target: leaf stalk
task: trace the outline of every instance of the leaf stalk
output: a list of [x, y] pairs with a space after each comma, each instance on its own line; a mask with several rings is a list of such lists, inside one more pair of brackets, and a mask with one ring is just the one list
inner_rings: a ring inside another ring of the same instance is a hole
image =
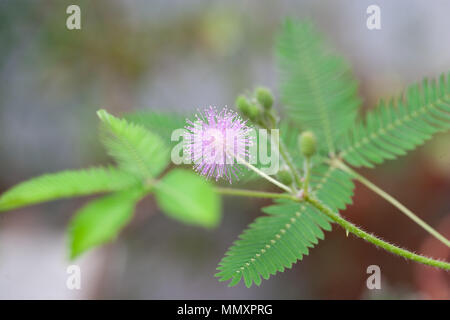
[[374, 192], [386, 200], [398, 209], [430, 234], [448, 247], [450, 247], [450, 241], [447, 239], [437, 231], [402, 204], [396, 199], [364, 177], [359, 174], [342, 162], [343, 161], [338, 160], [333, 162], [337, 167], [353, 176], [357, 180]]

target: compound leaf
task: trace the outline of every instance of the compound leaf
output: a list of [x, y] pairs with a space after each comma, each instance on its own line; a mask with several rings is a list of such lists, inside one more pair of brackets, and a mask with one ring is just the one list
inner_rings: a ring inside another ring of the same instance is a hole
[[118, 163], [121, 168], [142, 178], [147, 179], [155, 177], [165, 169], [169, 162], [170, 158], [169, 149], [160, 137], [141, 126], [128, 122], [124, 119], [117, 118], [111, 115], [104, 110], [99, 110], [97, 113], [102, 122], [101, 127], [101, 137], [102, 141], [109, 153]]
[[330, 166], [325, 164], [321, 164], [312, 168], [311, 177], [312, 192], [314, 193], [315, 197], [319, 199], [335, 212], [345, 209], [347, 205], [352, 204], [353, 192], [355, 187], [350, 174], [341, 170], [334, 166]]
[[310, 23], [287, 20], [284, 24], [278, 42], [276, 50], [281, 83], [280, 84], [282, 99], [286, 106], [289, 115], [303, 130], [312, 130], [316, 135], [319, 141], [324, 141], [328, 152], [334, 153], [344, 132], [352, 126], [355, 120], [360, 102], [357, 92], [358, 86], [351, 73], [350, 68], [344, 60], [331, 53], [325, 46], [320, 36]]
[[421, 85], [417, 84], [409, 87], [406, 93], [387, 104], [383, 101], [372, 111], [367, 114], [365, 122], [359, 121], [347, 135], [340, 156], [352, 165], [372, 167], [383, 162], [387, 159], [394, 159], [400, 156], [422, 144], [436, 133], [450, 129], [450, 72], [446, 78], [443, 74], [438, 81], [429, 82], [425, 79]]
[[221, 203], [220, 198], [214, 190], [211, 184], [201, 177], [190, 171], [182, 169], [174, 169], [162, 178], [155, 188], [155, 194], [158, 205], [167, 215], [184, 223], [198, 225], [209, 228], [214, 227], [219, 223], [221, 216]]
[[93, 201], [89, 203], [77, 212], [69, 225], [69, 231], [70, 255], [73, 260], [82, 253], [91, 248], [105, 243], [116, 237], [119, 232], [130, 220], [136, 203], [143, 194], [142, 188], [133, 188], [128, 190], [115, 193]]
[[83, 170], [71, 170], [50, 174], [46, 174], [18, 184], [3, 194], [0, 198], [0, 211], [4, 211], [60, 198], [64, 198], [106, 192], [115, 191], [125, 189], [140, 183], [137, 178], [132, 175], [112, 167], [106, 168], [99, 167]]
[[160, 136], [165, 142], [171, 141], [171, 137], [174, 130], [180, 129], [184, 129], [186, 122], [185, 118], [181, 114], [158, 111], [151, 110], [145, 111], [139, 111], [125, 115], [125, 119], [130, 122], [140, 125]]
[[282, 272], [287, 268], [291, 268], [296, 261], [302, 259], [324, 236], [323, 230], [331, 230], [330, 219], [306, 203], [298, 203], [287, 200], [278, 200], [275, 204], [262, 209], [268, 215], [257, 218], [232, 246], [219, 264], [217, 276], [220, 282], [230, 280], [229, 286], [233, 286], [239, 283], [242, 278], [246, 286], [250, 287], [253, 283], [260, 286], [262, 279], [267, 279], [278, 272]]

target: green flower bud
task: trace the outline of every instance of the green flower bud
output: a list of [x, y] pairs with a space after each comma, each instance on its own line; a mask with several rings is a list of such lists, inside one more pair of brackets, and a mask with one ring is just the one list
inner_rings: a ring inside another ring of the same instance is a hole
[[256, 91], [256, 98], [259, 103], [264, 107], [264, 109], [268, 110], [272, 107], [274, 99], [272, 94], [269, 89], [263, 88], [257, 88]]
[[257, 121], [259, 117], [260, 113], [260, 109], [256, 104], [249, 101], [245, 96], [241, 95], [236, 99], [236, 106], [239, 111], [246, 117], [253, 121]]
[[253, 104], [250, 104], [249, 107], [247, 115], [246, 113], [247, 116], [250, 120], [254, 121], [258, 120], [260, 113], [260, 109], [257, 105]]
[[299, 137], [299, 144], [300, 150], [305, 157], [310, 157], [315, 154], [316, 150], [316, 145], [317, 143], [315, 135], [310, 131], [304, 131]]
[[291, 185], [293, 181], [292, 176], [290, 172], [286, 170], [280, 170], [278, 173], [278, 177], [281, 183], [282, 183], [289, 186], [290, 185]]
[[250, 103], [245, 96], [241, 95], [239, 96], [238, 96], [235, 103], [237, 108], [242, 114], [247, 116], [249, 112], [250, 107]]

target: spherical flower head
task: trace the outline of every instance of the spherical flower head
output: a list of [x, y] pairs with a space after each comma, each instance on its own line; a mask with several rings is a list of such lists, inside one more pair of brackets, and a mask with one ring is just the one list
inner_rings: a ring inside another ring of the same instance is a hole
[[254, 137], [250, 135], [252, 128], [247, 125], [236, 112], [225, 108], [218, 112], [215, 107], [210, 107], [195, 115], [196, 120], [193, 122], [187, 118], [186, 130], [184, 136], [184, 155], [188, 157], [194, 164], [194, 170], [208, 179], [213, 177], [216, 181], [223, 178], [231, 183], [233, 178], [239, 179], [240, 169], [240, 162], [250, 157], [249, 151], [249, 147], [253, 145]]

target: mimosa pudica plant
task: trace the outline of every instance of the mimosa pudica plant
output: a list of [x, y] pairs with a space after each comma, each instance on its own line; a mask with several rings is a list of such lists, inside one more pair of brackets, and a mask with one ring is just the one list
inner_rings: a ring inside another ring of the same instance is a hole
[[[109, 193], [88, 203], [75, 214], [68, 227], [70, 258], [76, 258], [87, 250], [112, 240], [131, 219], [137, 202], [152, 194], [163, 213], [184, 223], [209, 228], [219, 225], [221, 214], [221, 195], [273, 199], [273, 204], [262, 209], [265, 214], [254, 221], [231, 247], [219, 264], [217, 277], [233, 286], [243, 280], [246, 286], [260, 285], [262, 280], [284, 270], [303, 258], [336, 223], [346, 231], [394, 254], [416, 262], [446, 270], [450, 269], [450, 263], [417, 254], [389, 243], [353, 224], [338, 213], [352, 202], [355, 179], [385, 199], [449, 248], [450, 241], [421, 219], [393, 197], [356, 172], [354, 168], [365, 167], [372, 168], [386, 160], [392, 160], [416, 148], [437, 133], [450, 129], [450, 74], [411, 86], [397, 98], [381, 102], [363, 117], [357, 115], [362, 102], [358, 95], [358, 86], [347, 63], [327, 48], [321, 37], [310, 23], [286, 20], [276, 43], [276, 56], [279, 73], [282, 117], [274, 107], [275, 98], [268, 89], [258, 88], [254, 94], [240, 95], [235, 103], [243, 119], [232, 110], [207, 111], [200, 126], [189, 120], [185, 137], [188, 143], [183, 152], [190, 153], [209, 144], [209, 140], [199, 145], [192, 139], [208, 126], [216, 128], [231, 128], [242, 135], [242, 144], [237, 154], [225, 153], [225, 157], [246, 158], [248, 146], [256, 142], [244, 137], [250, 127], [280, 130], [281, 138], [277, 148], [281, 156], [282, 168], [276, 175], [269, 176], [253, 165], [243, 162], [253, 173], [245, 174], [232, 165], [216, 166], [198, 161], [193, 165], [198, 174], [186, 168], [170, 166], [172, 131], [187, 125], [180, 115], [152, 111], [135, 113], [118, 118], [103, 110], [98, 111], [101, 141], [117, 165], [47, 174], [21, 183], [7, 191], [0, 197], [0, 211], [6, 211], [59, 198]], [[230, 181], [242, 175], [244, 179], [265, 179], [280, 188], [282, 192], [271, 192], [243, 189], [224, 187], [206, 179], [201, 175]], [[221, 148], [225, 145], [213, 144], [213, 148]]]

